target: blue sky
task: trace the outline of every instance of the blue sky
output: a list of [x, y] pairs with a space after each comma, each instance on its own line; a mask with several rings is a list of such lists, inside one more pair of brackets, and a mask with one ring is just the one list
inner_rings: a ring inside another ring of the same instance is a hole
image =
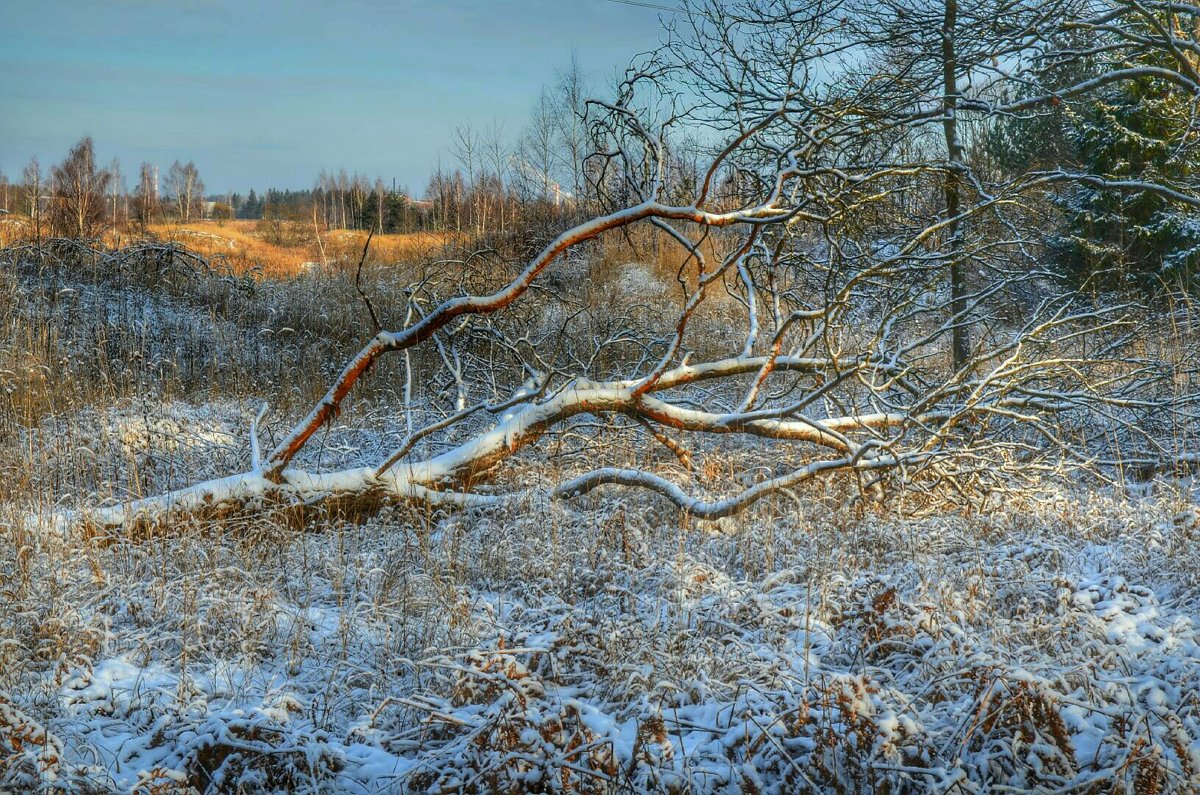
[[636, 53], [655, 47], [660, 37], [657, 10], [605, 0], [481, 0], [281, 2], [110, 0], [104, 3], [0, 0], [0, 170], [14, 180], [32, 154], [46, 166], [59, 161], [81, 135], [92, 134], [101, 161], [119, 157], [128, 182], [143, 159], [166, 168], [175, 158], [195, 161], [210, 191], [310, 186], [320, 168], [356, 170], [390, 179], [419, 193], [438, 159], [451, 164], [450, 133], [461, 122], [487, 127], [495, 119], [515, 138], [541, 88], [576, 55], [595, 86], [605, 85]]

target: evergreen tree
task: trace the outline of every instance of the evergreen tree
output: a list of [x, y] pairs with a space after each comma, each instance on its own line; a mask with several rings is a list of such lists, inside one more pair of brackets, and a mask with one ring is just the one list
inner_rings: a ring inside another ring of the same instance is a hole
[[262, 201], [252, 187], [246, 200], [238, 212], [238, 217], [244, 219], [258, 219], [262, 217]]
[[[1194, 287], [1200, 263], [1200, 222], [1193, 209], [1151, 190], [1119, 190], [1081, 184], [1071, 188], [1063, 198], [1064, 227], [1052, 244], [1069, 274], [1079, 281], [1091, 279], [1097, 288], [1136, 288], [1151, 294], [1164, 285]], [[1153, 77], [1144, 77], [1115, 87], [1093, 103], [1092, 113], [1079, 117], [1070, 131], [1084, 172], [1110, 180], [1139, 181], [1177, 188], [1191, 180], [1200, 166], [1200, 147], [1190, 121], [1190, 103], [1172, 83]]]
[[[1011, 174], [1027, 170], [1058, 170], [1097, 176], [1106, 181], [1144, 182], [1173, 188], [1189, 183], [1200, 170], [1200, 141], [1191, 121], [1192, 102], [1173, 82], [1147, 76], [1110, 85], [1084, 99], [1055, 102], [1049, 110], [1032, 117], [1015, 119], [994, 129], [988, 144], [998, 163]], [[1060, 213], [1059, 227], [1047, 242], [1064, 275], [1078, 284], [1086, 284], [1094, 290], [1133, 289], [1152, 295], [1164, 286], [1195, 287], [1200, 273], [1200, 224], [1193, 209], [1152, 190], [1121, 190], [1101, 185], [1075, 183], [1053, 199]], [[1084, 62], [1065, 69], [1060, 63], [1047, 68], [1034, 94], [1077, 82], [1091, 73], [1091, 67]]]

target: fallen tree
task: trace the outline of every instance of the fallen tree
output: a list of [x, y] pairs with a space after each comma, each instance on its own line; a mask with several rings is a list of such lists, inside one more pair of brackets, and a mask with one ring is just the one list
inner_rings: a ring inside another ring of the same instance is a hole
[[[1181, 89], [1197, 89], [1192, 63], [1200, 46], [1178, 26], [1163, 28], [1156, 14], [1196, 19], [1196, 8], [1114, 3], [1105, 9], [980, 7], [962, 24], [946, 4], [913, 20], [956, 44], [900, 62], [881, 29], [837, 24], [836, 6], [816, 0], [799, 9], [754, 0], [690, 7], [681, 37], [629, 74], [615, 101], [590, 103], [592, 217], [557, 235], [512, 276], [481, 292], [467, 287], [489, 263], [465, 257], [457, 284], [420, 281], [404, 292], [406, 324], [379, 330], [343, 367], [324, 395], [249, 472], [68, 517], [106, 532], [175, 515], [266, 504], [299, 505], [349, 498], [486, 506], [506, 498], [495, 489], [479, 490], [510, 457], [585, 415], [625, 417], [690, 472], [689, 435], [733, 435], [771, 441], [776, 472], [754, 483], [705, 484], [706, 496], [646, 469], [604, 466], [550, 483], [547, 493], [569, 499], [606, 485], [650, 489], [693, 516], [717, 519], [815, 478], [853, 473], [864, 495], [894, 487], [949, 490], [967, 499], [1020, 485], [1035, 474], [1083, 468], [1104, 476], [1130, 467], [1160, 469], [1188, 460], [1196, 391], [1192, 317], [1175, 313], [1171, 339], [1153, 325], [1171, 311], [1067, 286], [1044, 260], [1046, 193], [1067, 180], [1116, 191], [1156, 191], [1196, 208], [1200, 200], [1186, 182], [1134, 183], [1060, 171], [985, 173], [971, 165], [957, 123], [972, 116], [978, 122], [1040, 110], [1115, 81], [1164, 70]], [[452, 398], [440, 417], [417, 429], [411, 367], [403, 411], [411, 431], [399, 448], [375, 465], [330, 472], [308, 471], [296, 461], [382, 356], [432, 348]], [[570, 254], [593, 255], [601, 238], [644, 228], [678, 252], [677, 292], [652, 324], [598, 331], [577, 321], [631, 309], [581, 301], [582, 286], [546, 278]], [[1048, 58], [1064, 29], [1115, 28], [1113, 39], [1084, 54], [1053, 50], [1058, 59], [1102, 57], [1099, 69], [1068, 89], [1003, 102], [1004, 88], [1030, 88], [1029, 52]], [[705, 167], [689, 170], [675, 141], [680, 128], [718, 134], [721, 144], [701, 146]], [[1149, 51], [1166, 54], [1172, 66], [1119, 66]], [[942, 132], [944, 149], [930, 145], [930, 129]]]

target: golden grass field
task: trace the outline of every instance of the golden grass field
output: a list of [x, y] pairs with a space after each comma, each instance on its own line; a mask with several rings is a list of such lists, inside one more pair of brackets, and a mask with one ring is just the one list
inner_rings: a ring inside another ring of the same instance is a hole
[[[222, 256], [237, 272], [256, 267], [264, 276], [288, 276], [296, 274], [310, 263], [335, 267], [355, 264], [361, 256], [369, 232], [358, 230], [315, 230], [310, 227], [284, 225], [284, 229], [272, 230], [266, 222], [247, 220], [220, 222], [204, 221], [185, 224], [175, 223], [155, 224], [148, 229], [149, 234], [162, 240], [176, 242], [207, 256]], [[401, 234], [376, 234], [372, 238], [367, 262], [384, 264], [419, 259], [454, 242], [453, 234], [417, 232]], [[286, 242], [271, 242], [273, 236]]]
[[[366, 231], [337, 229], [316, 231], [313, 227], [293, 222], [281, 222], [273, 227], [270, 222], [254, 220], [225, 221], [168, 222], [149, 225], [145, 235], [166, 242], [176, 243], [205, 256], [222, 258], [237, 273], [253, 272], [265, 277], [284, 277], [293, 276], [312, 264], [335, 268], [357, 264], [368, 235]], [[401, 234], [377, 234], [373, 236], [367, 258], [368, 263], [383, 264], [420, 260], [458, 241], [463, 236], [453, 233], [416, 232]], [[33, 236], [32, 223], [28, 217], [13, 215], [0, 220], [0, 247]], [[106, 243], [120, 245], [142, 235], [133, 230], [110, 231], [104, 235]]]

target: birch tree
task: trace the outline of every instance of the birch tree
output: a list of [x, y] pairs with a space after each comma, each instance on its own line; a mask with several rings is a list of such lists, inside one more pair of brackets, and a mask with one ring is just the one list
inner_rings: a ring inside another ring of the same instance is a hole
[[160, 204], [154, 168], [150, 163], [144, 162], [140, 166], [137, 186], [134, 193], [133, 212], [133, 218], [144, 233], [160, 212]]
[[66, 159], [51, 170], [51, 186], [50, 211], [52, 224], [59, 234], [79, 238], [94, 237], [104, 226], [106, 193], [111, 180], [110, 172], [97, 167], [92, 139], [86, 136], [71, 149]]
[[33, 224], [35, 233], [35, 240], [40, 241], [42, 237], [43, 225], [43, 195], [44, 188], [43, 175], [40, 163], [36, 157], [32, 157], [24, 169], [22, 175], [22, 186], [27, 205], [25, 209]]
[[167, 194], [170, 198], [178, 218], [185, 223], [189, 223], [201, 215], [201, 204], [204, 194], [204, 184], [194, 163], [190, 161], [184, 165], [177, 159], [169, 169], [166, 180], [167, 186]]

